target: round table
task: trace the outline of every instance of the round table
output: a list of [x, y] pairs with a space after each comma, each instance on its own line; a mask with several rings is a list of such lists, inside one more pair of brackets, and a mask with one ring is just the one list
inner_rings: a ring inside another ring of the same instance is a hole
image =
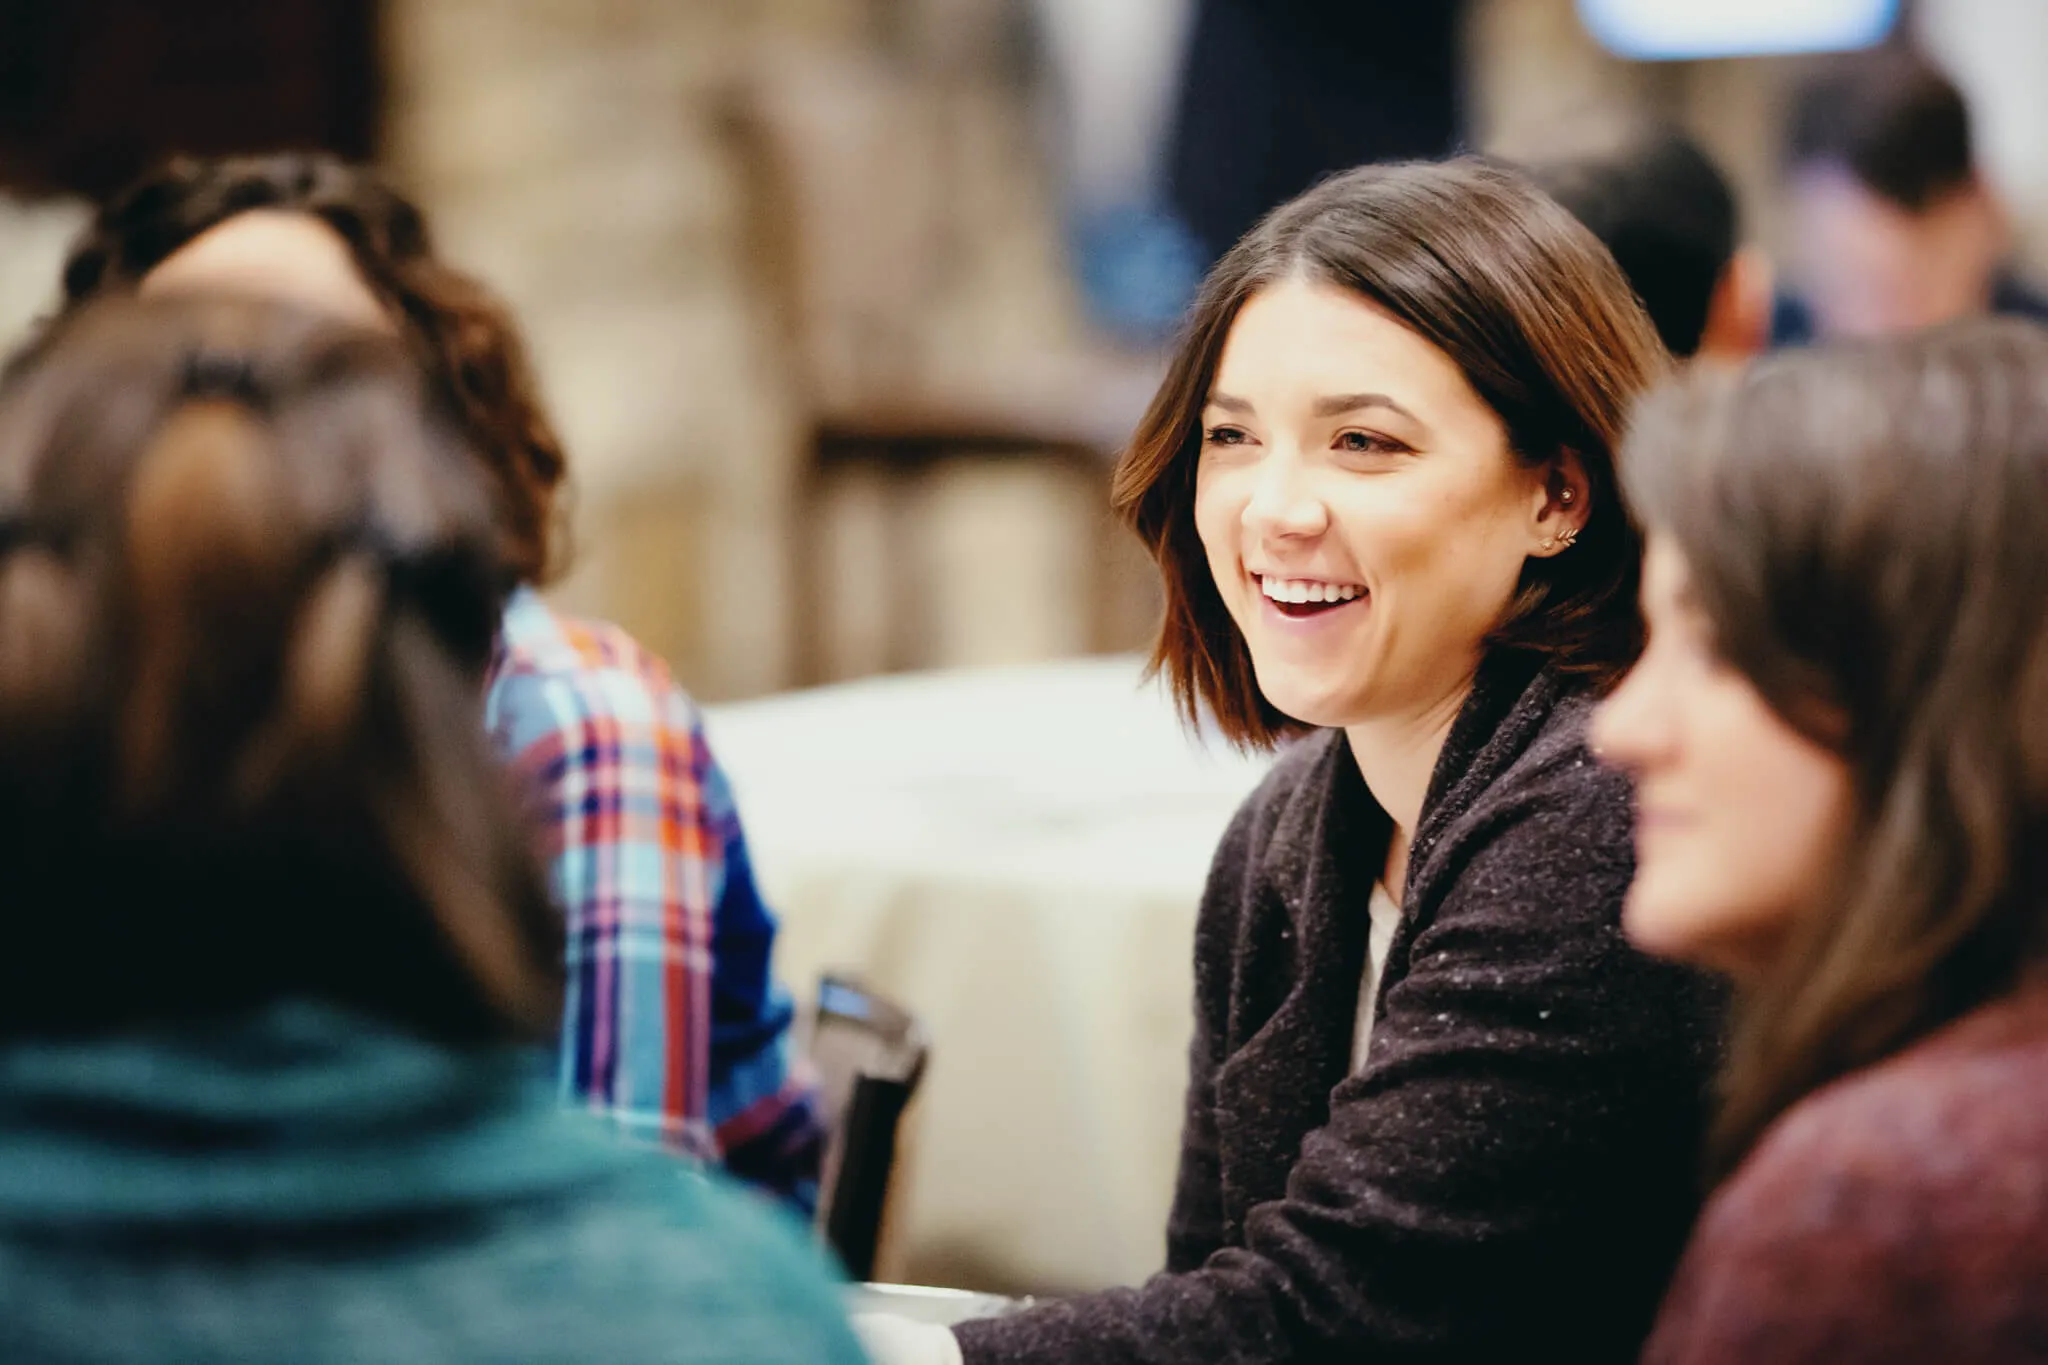
[[1192, 925], [1209, 860], [1230, 816], [1267, 766], [1185, 726], [1133, 656], [1021, 667], [890, 677], [708, 709], [708, 734], [733, 787], [765, 894], [783, 922], [776, 970], [801, 993], [825, 970], [850, 972], [914, 1010], [933, 1039], [899, 1211], [903, 1274], [919, 1282], [1026, 1291], [1078, 1290], [1136, 1281], [1159, 1268], [1176, 1156], [1190, 1022]]

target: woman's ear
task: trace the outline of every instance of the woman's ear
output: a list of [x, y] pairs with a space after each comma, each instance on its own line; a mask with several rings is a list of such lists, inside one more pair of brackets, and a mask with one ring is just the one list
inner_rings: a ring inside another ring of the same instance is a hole
[[1576, 451], [1566, 448], [1544, 469], [1532, 529], [1535, 545], [1530, 553], [1548, 557], [1569, 548], [1589, 520], [1590, 487], [1583, 464]]

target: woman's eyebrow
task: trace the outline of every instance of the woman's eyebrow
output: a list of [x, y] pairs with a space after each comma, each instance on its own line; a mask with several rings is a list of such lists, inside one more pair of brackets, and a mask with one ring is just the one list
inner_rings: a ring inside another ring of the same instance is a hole
[[1385, 409], [1413, 421], [1421, 421], [1411, 411], [1389, 396], [1381, 393], [1356, 393], [1329, 396], [1317, 400], [1313, 407], [1314, 414], [1321, 418], [1333, 417], [1375, 408]]
[[[1327, 396], [1316, 400], [1312, 410], [1316, 417], [1325, 418], [1376, 408], [1388, 410], [1412, 421], [1421, 421], [1414, 413], [1389, 396], [1381, 393], [1357, 393]], [[1218, 391], [1210, 394], [1207, 404], [1237, 415], [1248, 416], [1255, 414], [1255, 405], [1248, 400]]]

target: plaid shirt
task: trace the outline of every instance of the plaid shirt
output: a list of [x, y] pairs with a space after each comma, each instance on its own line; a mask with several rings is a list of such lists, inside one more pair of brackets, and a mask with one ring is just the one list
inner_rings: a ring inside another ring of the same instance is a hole
[[790, 997], [773, 982], [770, 963], [776, 923], [759, 895], [728, 786], [708, 748], [698, 713], [662, 663], [614, 626], [559, 618], [531, 590], [521, 588], [508, 604], [490, 676], [485, 720], [500, 752], [523, 778], [543, 820], [553, 889], [567, 916], [567, 992], [558, 1076], [563, 1099], [605, 1116], [629, 1135], [690, 1155], [722, 1161], [730, 1172], [805, 1205], [813, 1202], [823, 1138], [814, 1086], [792, 1075]]

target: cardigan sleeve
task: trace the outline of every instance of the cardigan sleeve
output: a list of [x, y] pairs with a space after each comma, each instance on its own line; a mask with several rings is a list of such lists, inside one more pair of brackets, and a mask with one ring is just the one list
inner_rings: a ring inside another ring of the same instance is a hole
[[1217, 1055], [1217, 1032], [1198, 1008], [1189, 1057], [1189, 1080], [1174, 1197], [1168, 1218], [1166, 1267], [1170, 1272], [1198, 1268], [1222, 1243], [1223, 1221], [1217, 1132], [1214, 1111], [1215, 1077], [1219, 1059]]
[[1631, 873], [1625, 785], [1594, 769], [1578, 748], [1482, 799], [1438, 852], [1457, 863], [1440, 907], [1411, 947], [1409, 972], [1384, 995], [1367, 1068], [1334, 1089], [1328, 1123], [1307, 1136], [1281, 1198], [1250, 1210], [1242, 1245], [1215, 1250], [1199, 1268], [957, 1329], [968, 1362], [1119, 1362], [1206, 1365], [1332, 1358], [1416, 1361], [1511, 1357], [1516, 1343], [1568, 1347], [1574, 1360], [1633, 1359], [1690, 1211], [1688, 1168], [1695, 1153], [1703, 1063], [1685, 975], [1636, 955], [1618, 934], [1619, 905]]
[[[1215, 979], [1229, 969], [1226, 953], [1197, 952], [1195, 966], [1193, 1033], [1189, 1050], [1189, 1073], [1175, 1193], [1168, 1220], [1166, 1269], [1170, 1272], [1193, 1271], [1224, 1243], [1224, 1219], [1216, 1116], [1216, 1083], [1227, 1025], [1228, 982]], [[1197, 942], [1227, 936], [1245, 898], [1253, 867], [1263, 802], [1250, 801], [1235, 814], [1214, 858], [1198, 916]]]

